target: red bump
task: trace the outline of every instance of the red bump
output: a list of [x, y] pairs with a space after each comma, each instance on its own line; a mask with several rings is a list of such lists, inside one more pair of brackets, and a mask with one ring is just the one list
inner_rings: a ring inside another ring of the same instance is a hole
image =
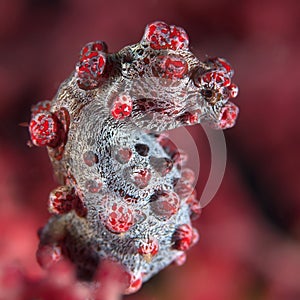
[[176, 116], [176, 121], [178, 121], [183, 124], [186, 125], [193, 125], [198, 123], [199, 117], [199, 111], [195, 111], [193, 112], [186, 112], [182, 114], [177, 117]]
[[159, 249], [159, 245], [157, 239], [153, 238], [147, 238], [149, 239], [140, 241], [138, 249], [138, 253], [141, 255], [146, 256], [148, 255], [152, 257], [156, 255], [157, 254]]
[[186, 203], [188, 204], [190, 211], [190, 216], [192, 220], [194, 220], [198, 218], [201, 214], [202, 210], [200, 203], [198, 199], [196, 199], [196, 194], [195, 189], [190, 196], [186, 199]]
[[103, 185], [101, 181], [99, 180], [87, 180], [85, 184], [85, 188], [86, 188], [88, 192], [92, 193], [96, 193], [100, 192]]
[[74, 191], [68, 186], [59, 186], [59, 187], [50, 192], [49, 198], [48, 207], [50, 213], [55, 214], [64, 214], [70, 212], [73, 208], [73, 202], [75, 197], [74, 195]]
[[166, 49], [168, 48], [169, 34], [170, 28], [166, 23], [158, 21], [150, 24], [146, 27], [144, 37], [149, 43], [150, 41], [150, 47], [155, 50]]
[[132, 156], [132, 152], [130, 148], [125, 147], [123, 148], [117, 149], [115, 153], [115, 158], [119, 163], [123, 164], [128, 163]]
[[115, 99], [112, 105], [111, 112], [112, 116], [116, 119], [121, 120], [131, 115], [133, 102], [130, 96], [121, 94]]
[[90, 90], [98, 87], [101, 82], [103, 78], [104, 73], [106, 64], [106, 55], [107, 47], [104, 42], [96, 42], [94, 43], [89, 43], [83, 48], [81, 52], [81, 56], [79, 62], [76, 66], [76, 70], [78, 79], [77, 83], [80, 88], [86, 90]]
[[170, 26], [163, 22], [158, 21], [150, 24], [146, 27], [143, 39], [144, 40], [150, 43], [150, 47], [155, 50], [170, 49], [174, 50], [183, 49], [188, 49], [189, 40], [187, 34], [183, 28], [172, 25]]
[[53, 148], [57, 146], [60, 140], [60, 126], [58, 118], [50, 112], [45, 111], [34, 115], [29, 125], [29, 130], [31, 137], [32, 143], [37, 146], [48, 146]]
[[189, 44], [189, 40], [188, 36], [186, 32], [183, 28], [175, 26], [171, 26], [170, 33], [170, 49], [174, 50], [181, 49], [187, 49]]
[[81, 55], [80, 59], [83, 60], [87, 58], [90, 54], [92, 52], [97, 51], [95, 52], [99, 51], [107, 53], [108, 49], [108, 48], [105, 42], [103, 41], [94, 41], [96, 42], [91, 42], [86, 44], [82, 49], [80, 55]]
[[227, 76], [232, 77], [234, 73], [234, 72], [230, 64], [223, 58], [217, 57], [213, 57], [215, 58], [210, 58], [206, 60], [206, 61], [211, 68], [212, 69], [221, 71], [227, 75]]
[[192, 184], [195, 180], [195, 174], [193, 170], [189, 168], [184, 168], [183, 170], [182, 168], [181, 175], [181, 179], [187, 181]]
[[87, 166], [88, 165], [90, 167], [94, 165], [95, 164], [97, 164], [99, 160], [98, 161], [98, 156], [92, 151], [87, 151], [83, 153], [83, 160]]
[[139, 188], [144, 188], [148, 185], [150, 180], [151, 180], [151, 171], [148, 169], [143, 169], [139, 170], [134, 170], [132, 174], [131, 175], [133, 183]]
[[188, 160], [188, 156], [186, 152], [184, 150], [180, 149], [178, 149], [178, 150], [172, 157], [172, 159], [174, 163], [174, 165], [180, 166], [180, 167], [186, 164], [187, 160]]
[[182, 200], [186, 199], [187, 198], [193, 193], [194, 189], [194, 187], [192, 183], [188, 181], [183, 178], [181, 178], [176, 184], [174, 188], [174, 190]]
[[223, 72], [217, 71], [211, 71], [204, 73], [201, 77], [201, 82], [203, 85], [207, 85], [211, 87], [211, 88], [215, 88], [226, 87], [230, 85], [231, 84], [231, 80], [229, 76]]
[[239, 110], [237, 106], [234, 104], [230, 102], [228, 102], [221, 110], [220, 118], [217, 124], [216, 125], [218, 129], [225, 129], [230, 128], [234, 126], [238, 115]]
[[173, 247], [172, 245], [173, 249], [174, 249], [182, 251], [185, 251], [189, 249], [192, 243], [193, 239], [193, 231], [191, 226], [187, 224], [184, 224], [177, 227], [172, 237]]
[[172, 55], [169, 55], [165, 56], [158, 56], [156, 60], [153, 67], [153, 72], [157, 75], [163, 77], [161, 78], [174, 79], [178, 79], [183, 78], [186, 74], [188, 70], [188, 65], [186, 61], [182, 58], [178, 56]]
[[114, 203], [108, 213], [108, 216], [105, 221], [105, 225], [109, 231], [116, 233], [124, 233], [126, 232], [133, 226], [134, 222], [134, 217], [132, 212], [130, 208], [129, 208], [125, 205]]
[[142, 277], [140, 274], [136, 275], [137, 274], [132, 274], [128, 273], [130, 278], [129, 281], [129, 285], [124, 291], [124, 295], [128, 295], [137, 292], [141, 287], [143, 282], [142, 281]]
[[238, 94], [239, 89], [238, 88], [236, 84], [232, 83], [231, 85], [227, 87], [227, 88], [229, 92], [229, 97], [232, 98], [236, 98]]
[[153, 196], [150, 203], [150, 207], [156, 218], [163, 221], [167, 220], [177, 213], [180, 207], [180, 200], [178, 196], [175, 192], [169, 191], [165, 192], [159, 193]]

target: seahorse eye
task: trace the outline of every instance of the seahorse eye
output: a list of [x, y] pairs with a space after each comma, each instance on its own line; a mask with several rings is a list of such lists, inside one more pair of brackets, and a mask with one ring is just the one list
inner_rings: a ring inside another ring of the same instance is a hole
[[210, 89], [203, 89], [205, 90], [201, 90], [201, 94], [204, 96], [205, 100], [209, 102], [213, 96], [213, 91]]
[[203, 89], [202, 91], [201, 89], [201, 94], [204, 98], [209, 104], [214, 105], [219, 99], [218, 95], [216, 95], [215, 91], [214, 91], [210, 89]]

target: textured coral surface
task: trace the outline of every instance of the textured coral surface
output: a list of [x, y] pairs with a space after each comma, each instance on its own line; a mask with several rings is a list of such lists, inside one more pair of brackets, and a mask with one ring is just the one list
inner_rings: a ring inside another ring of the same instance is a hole
[[[36, 228], [41, 227], [48, 219], [46, 198], [57, 185], [49, 171], [51, 167], [46, 152], [39, 148], [27, 148], [28, 130], [17, 125], [30, 119], [30, 107], [37, 102], [55, 95], [59, 83], [68, 77], [78, 58], [78, 49], [88, 41], [102, 39], [108, 43], [110, 51], [114, 52], [140, 39], [144, 25], [155, 20], [164, 20], [170, 24], [177, 24], [186, 29], [189, 34], [193, 53], [202, 60], [207, 56], [225, 56], [237, 71], [234, 78], [241, 90], [238, 100], [241, 111], [238, 126], [226, 132], [229, 157], [223, 183], [214, 200], [205, 209], [205, 213], [193, 224], [201, 232], [201, 241], [189, 250], [186, 263], [180, 268], [169, 267], [146, 283], [138, 293], [124, 297], [124, 299], [226, 299], [296, 300], [300, 298], [299, 283], [300, 274], [299, 227], [300, 208], [299, 203], [299, 134], [298, 117], [300, 108], [298, 95], [299, 51], [299, 3], [295, 0], [257, 1], [253, 0], [237, 1], [129, 1], [60, 1], [9, 0], [0, 2], [0, 37], [1, 41], [0, 72], [1, 99], [0, 104], [1, 123], [0, 128], [0, 206], [0, 241], [1, 299], [23, 299], [16, 296], [3, 296], [4, 291], [16, 295], [25, 283], [31, 294], [24, 299], [40, 298], [73, 299], [67, 293], [75, 292], [72, 274], [68, 274], [66, 281], [54, 280], [63, 269], [57, 270], [46, 280], [41, 280], [45, 275], [36, 262], [34, 255], [38, 242]], [[201, 170], [197, 186], [198, 196], [202, 192], [209, 170], [209, 152], [204, 145], [205, 139], [201, 127], [195, 126], [188, 130], [193, 135], [201, 156]]]

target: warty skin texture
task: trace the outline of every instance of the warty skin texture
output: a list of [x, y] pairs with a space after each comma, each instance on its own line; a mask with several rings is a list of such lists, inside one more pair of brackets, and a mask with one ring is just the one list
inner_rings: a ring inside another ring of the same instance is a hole
[[237, 96], [237, 88], [231, 81], [234, 72], [224, 59], [215, 58], [200, 62], [188, 49], [188, 37], [182, 28], [155, 21], [147, 26], [141, 42], [124, 48], [117, 53], [108, 53], [106, 44], [102, 42], [89, 43], [83, 48], [75, 72], [62, 84], [53, 100], [41, 102], [32, 108], [32, 119], [29, 126], [32, 143], [37, 146], [46, 146], [60, 187], [51, 192], [49, 199], [49, 211], [54, 215], [40, 232], [40, 245], [37, 254], [39, 262], [43, 265], [46, 248], [53, 260], [60, 259], [53, 253], [69, 258], [76, 266], [78, 279], [92, 281], [102, 262], [110, 261], [120, 265], [124, 275], [124, 294], [136, 292], [144, 282], [172, 262], [182, 263], [186, 251], [199, 240], [197, 230], [191, 226], [191, 218], [195, 218], [201, 211], [193, 186], [194, 177], [190, 175], [192, 171], [184, 167], [184, 161], [179, 151], [163, 133], [166, 130], [205, 122], [218, 129], [225, 129], [233, 126], [239, 109], [227, 99]]

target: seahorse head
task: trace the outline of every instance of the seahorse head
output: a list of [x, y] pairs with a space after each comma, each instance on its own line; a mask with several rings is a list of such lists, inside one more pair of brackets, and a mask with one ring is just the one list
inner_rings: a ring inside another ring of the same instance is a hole
[[183, 126], [206, 122], [216, 128], [225, 129], [233, 126], [238, 113], [238, 108], [228, 100], [237, 96], [238, 92], [237, 86], [232, 82], [233, 70], [228, 62], [221, 58], [208, 58], [201, 62], [189, 49], [189, 41], [186, 33], [182, 28], [159, 21], [148, 25], [140, 42], [131, 46], [126, 47], [116, 53], [108, 53], [106, 44], [100, 41], [87, 44], [82, 50], [80, 60], [76, 68], [77, 83], [79, 88], [87, 91], [97, 89], [103, 90], [108, 86], [105, 99], [100, 99], [113, 117], [117, 119], [130, 121], [144, 129], [150, 130], [161, 131]]

